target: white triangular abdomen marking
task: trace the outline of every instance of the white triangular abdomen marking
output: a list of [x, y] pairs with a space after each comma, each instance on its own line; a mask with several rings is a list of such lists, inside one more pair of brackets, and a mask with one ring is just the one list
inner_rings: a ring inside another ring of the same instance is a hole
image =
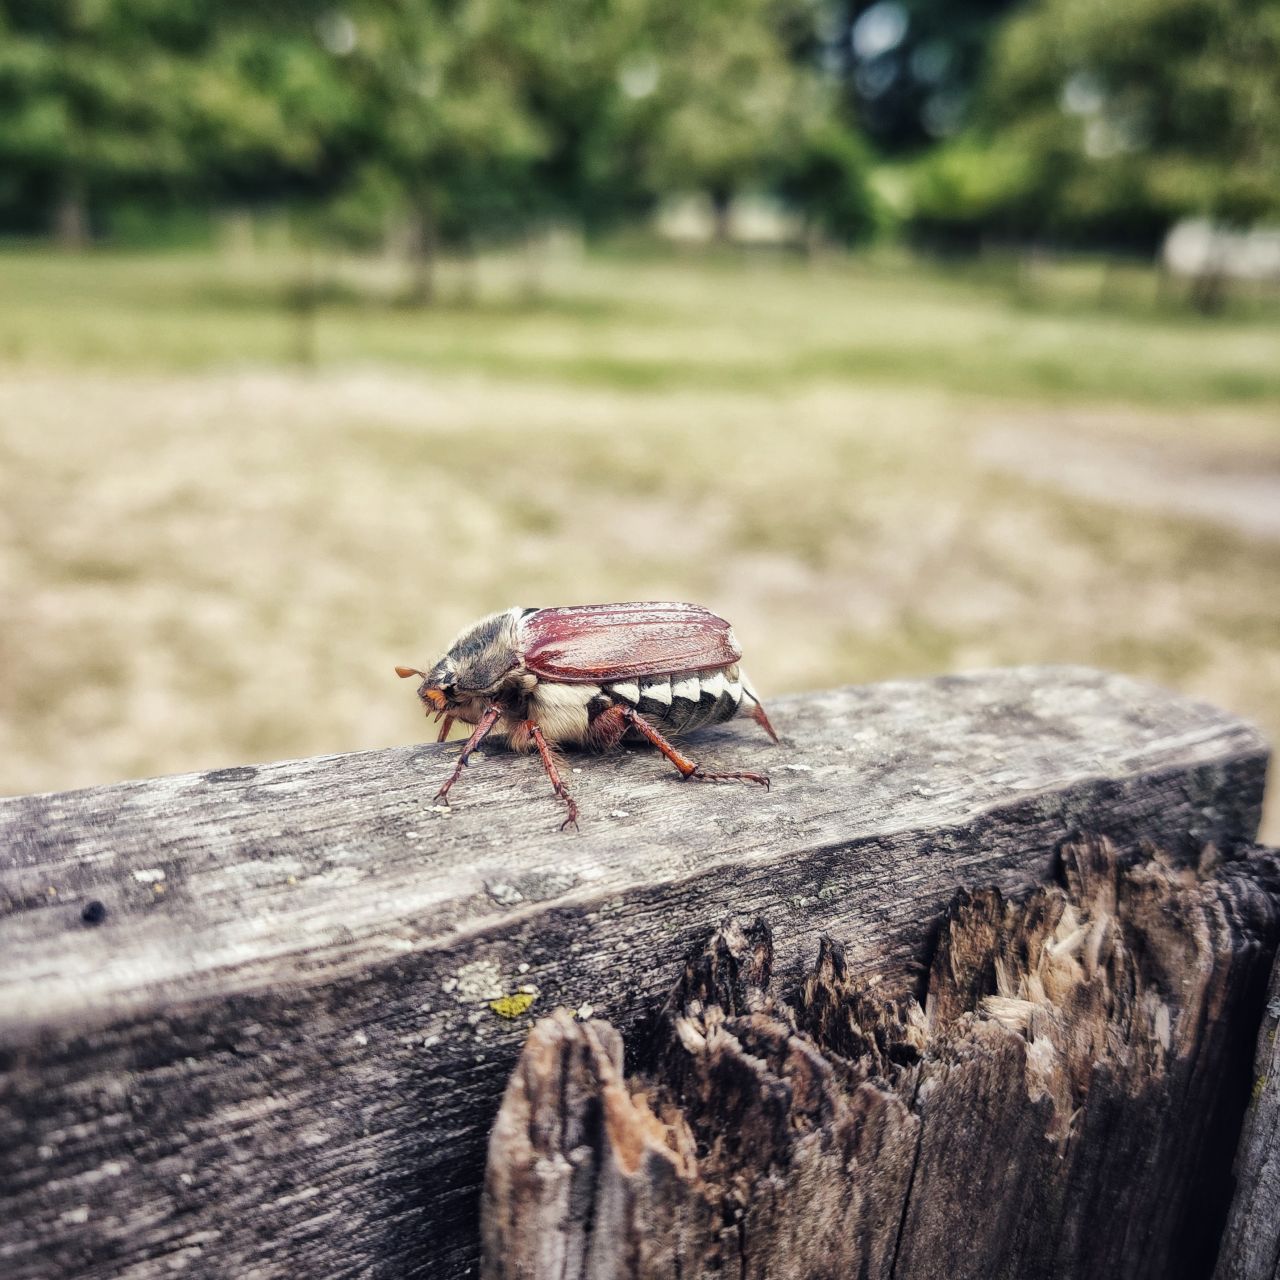
[[641, 687], [641, 698], [654, 701], [669, 706], [672, 700], [672, 688], [668, 679], [647, 683]]
[[718, 700], [725, 688], [725, 679], [722, 671], [717, 671], [712, 675], [703, 679], [701, 683], [702, 696]]
[[696, 702], [700, 696], [700, 687], [697, 677], [688, 677], [675, 683], [672, 687], [673, 697], [677, 697]]
[[610, 686], [612, 694], [634, 706], [639, 701], [640, 697], [638, 685], [635, 681], [615, 683]]

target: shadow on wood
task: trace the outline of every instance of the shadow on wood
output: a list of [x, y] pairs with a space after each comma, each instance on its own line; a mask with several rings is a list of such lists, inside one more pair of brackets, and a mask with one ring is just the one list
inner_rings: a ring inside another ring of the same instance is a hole
[[1273, 968], [1262, 1024], [1258, 1035], [1251, 1096], [1234, 1169], [1237, 1191], [1214, 1276], [1215, 1280], [1280, 1280], [1280, 961]]
[[693, 1280], [730, 1275], [748, 1280], [821, 1280], [839, 1277], [1198, 1277], [1210, 1274], [1229, 1205], [1231, 1156], [1249, 1092], [1252, 1044], [1280, 924], [1273, 857], [1223, 864], [1211, 849], [1195, 865], [1156, 854], [1126, 868], [1106, 840], [1085, 840], [1064, 847], [1060, 881], [1013, 903], [995, 889], [959, 893], [939, 935], [922, 1002], [853, 973], [840, 944], [823, 938], [815, 968], [788, 1000], [771, 992], [772, 941], [766, 924], [728, 922], [688, 964], [649, 1042], [635, 1047], [648, 1069], [624, 1079], [621, 1038], [610, 1025], [559, 1013], [535, 1025], [507, 1090], [490, 1144], [483, 1212], [485, 1280]]

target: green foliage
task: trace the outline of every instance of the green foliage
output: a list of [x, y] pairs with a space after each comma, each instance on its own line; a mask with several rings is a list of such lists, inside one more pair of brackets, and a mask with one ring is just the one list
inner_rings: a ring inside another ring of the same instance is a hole
[[454, 241], [512, 218], [513, 194], [527, 183], [527, 173], [546, 145], [538, 122], [522, 101], [517, 49], [513, 37], [518, 12], [510, 0], [474, 0], [456, 5], [407, 0], [365, 4], [351, 15], [350, 51], [343, 54], [344, 74], [356, 88], [361, 105], [362, 157], [353, 181], [367, 195], [380, 192], [390, 212], [406, 215], [424, 244], [441, 236]]
[[85, 4], [56, 0], [44, 5], [9, 4], [0, 14], [0, 162], [8, 176], [10, 199], [35, 191], [62, 204], [68, 232], [77, 213], [72, 206], [100, 188], [124, 189], [142, 182], [161, 182], [183, 172], [184, 158], [172, 132], [174, 62], [154, 38], [144, 15], [132, 20], [123, 3]]
[[351, 99], [333, 78], [320, 48], [305, 38], [305, 11], [285, 5], [285, 16], [266, 22], [254, 6], [216, 5], [194, 0], [5, 0], [0, 5], [0, 167], [7, 174], [0, 201], [32, 225], [51, 214], [65, 239], [84, 238], [91, 217], [119, 201], [139, 198], [196, 200], [211, 194], [264, 193], [316, 177], [326, 165], [326, 145], [351, 112]]
[[961, 221], [981, 219], [1033, 185], [1040, 173], [1037, 158], [1032, 150], [1009, 142], [978, 144], [970, 136], [935, 151], [917, 168], [916, 203], [921, 215], [941, 217], [950, 215]]
[[596, 228], [645, 210], [668, 191], [706, 190], [722, 202], [742, 188], [764, 189], [780, 177], [793, 200], [834, 202], [821, 219], [843, 237], [862, 227], [855, 142], [835, 130], [831, 101], [798, 49], [820, 0], [587, 0], [532, 6], [516, 0], [300, 0], [273, 6], [227, 0], [0, 0], [0, 225], [30, 229], [60, 221], [66, 239], [85, 238], [90, 219], [103, 228], [123, 204], [288, 204], [306, 214], [297, 224], [365, 245], [397, 231], [422, 266], [416, 292], [428, 293], [427, 265], [438, 244], [470, 246], [567, 217]]
[[778, 191], [791, 205], [804, 212], [811, 227], [837, 242], [850, 244], [869, 239], [884, 219], [869, 182], [870, 161], [865, 146], [853, 131], [829, 115], [817, 119], [803, 133], [796, 147], [779, 162]]
[[[417, 264], [413, 293], [425, 298], [438, 246], [472, 249], [567, 220], [594, 231], [646, 212], [667, 195], [707, 194], [726, 233], [730, 200], [739, 192], [773, 192], [801, 214], [811, 234], [847, 243], [867, 238], [886, 217], [870, 188], [871, 158], [847, 114], [849, 100], [892, 149], [918, 148], [927, 133], [938, 141], [912, 161], [900, 210], [916, 234], [959, 245], [994, 236], [1151, 247], [1175, 218], [1193, 214], [1238, 224], [1280, 214], [1280, 10], [1278, 0], [1025, 0], [879, 0], [842, 9], [824, 0], [417, 0], [0, 0], [0, 229], [57, 230], [67, 242], [174, 218], [189, 240], [204, 211], [227, 205], [287, 208], [295, 226], [364, 247], [397, 238]], [[896, 120], [881, 129], [871, 117], [885, 110]]]
[[[812, 21], [804, 0], [572, 0], [532, 8], [515, 0], [367, 0], [352, 16], [352, 39], [346, 65], [364, 105], [363, 162], [339, 208], [369, 215], [380, 192], [384, 216], [408, 218], [418, 244], [463, 243], [522, 230], [545, 219], [571, 217], [594, 229], [646, 209], [665, 193], [702, 190], [723, 202], [740, 189], [768, 187], [808, 131], [831, 119], [832, 104], [821, 99], [814, 73], [792, 56], [787, 34], [797, 20]], [[851, 222], [847, 206], [835, 221]], [[836, 193], [848, 207], [849, 189]]]
[[322, 193], [332, 188], [334, 171], [341, 169], [354, 149], [354, 136], [360, 104], [356, 93], [317, 41], [309, 24], [231, 26], [222, 21], [211, 28], [207, 45], [192, 67], [184, 91], [188, 114], [183, 132], [190, 156], [203, 177], [206, 194], [250, 199], [299, 189]]
[[657, 123], [659, 140], [650, 163], [653, 180], [658, 190], [703, 190], [722, 201], [743, 188], [764, 185], [801, 129], [809, 103], [805, 71], [790, 58], [778, 35], [771, 0], [694, 0], [671, 15], [664, 42], [662, 107]]
[[968, 226], [1071, 240], [1150, 245], [1180, 216], [1197, 215], [1244, 224], [1280, 211], [1280, 7], [1271, 0], [1039, 0], [1006, 24], [993, 48], [991, 71], [971, 134], [920, 165], [915, 196], [917, 227]]

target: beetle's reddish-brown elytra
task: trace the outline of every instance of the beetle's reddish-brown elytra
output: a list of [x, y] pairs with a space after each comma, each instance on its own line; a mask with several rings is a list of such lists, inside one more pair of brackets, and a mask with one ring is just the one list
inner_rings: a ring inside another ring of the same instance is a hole
[[552, 748], [560, 744], [610, 751], [628, 737], [650, 741], [686, 778], [708, 781], [740, 780], [770, 786], [767, 775], [747, 772], [707, 772], [668, 740], [747, 712], [777, 742], [777, 737], [760, 701], [740, 667], [741, 654], [730, 624], [700, 606], [667, 602], [594, 605], [541, 609], [516, 607], [484, 618], [464, 630], [430, 671], [397, 666], [400, 677], [421, 676], [419, 697], [442, 724], [438, 740], [443, 741], [456, 720], [475, 726], [453, 770], [435, 798], [444, 801], [477, 746], [491, 731], [502, 735], [516, 751], [537, 750], [556, 793], [568, 807], [564, 826], [577, 825], [578, 809], [559, 774]]

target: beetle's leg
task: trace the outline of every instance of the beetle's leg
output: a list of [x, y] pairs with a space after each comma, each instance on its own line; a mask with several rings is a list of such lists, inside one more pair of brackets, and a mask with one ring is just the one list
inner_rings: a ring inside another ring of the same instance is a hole
[[590, 722], [587, 741], [589, 746], [600, 752], [608, 752], [618, 745], [627, 732], [628, 722], [625, 713], [628, 709], [623, 704], [613, 704], [594, 717]]
[[556, 795], [565, 803], [569, 814], [561, 826], [561, 831], [571, 825], [578, 830], [578, 808], [558, 773], [554, 756], [540, 728], [534, 720], [530, 719], [525, 721], [522, 727], [532, 736]]
[[452, 773], [435, 796], [435, 802], [445, 801], [450, 789], [458, 780], [471, 755], [490, 731], [502, 714], [501, 709], [496, 706], [490, 706], [485, 712], [461, 751]]
[[[610, 710], [617, 710], [625, 724], [634, 728], [659, 750], [679, 771], [685, 780], [691, 778], [702, 781], [722, 781], [739, 780], [759, 784], [768, 789], [770, 785], [769, 776], [748, 772], [706, 772], [694, 761], [684, 755], [632, 708], [615, 704]], [[610, 713], [606, 710], [599, 719]]]
[[452, 727], [455, 722], [455, 718], [451, 715], [445, 715], [442, 726], [438, 734], [437, 743], [443, 743], [446, 739]]

